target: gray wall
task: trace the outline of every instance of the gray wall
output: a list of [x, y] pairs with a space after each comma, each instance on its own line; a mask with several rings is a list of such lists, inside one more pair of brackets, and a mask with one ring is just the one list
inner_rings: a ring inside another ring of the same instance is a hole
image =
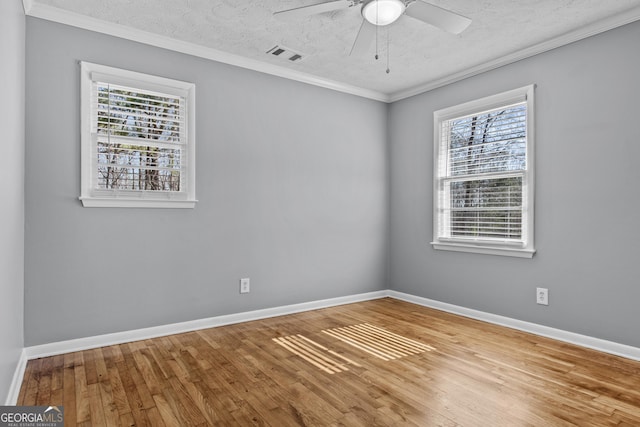
[[[58, 341], [384, 289], [387, 253], [388, 183], [386, 143], [387, 105], [369, 100], [33, 18], [27, 18], [27, 113], [25, 277], [25, 341], [27, 346]], [[194, 210], [83, 208], [78, 200], [80, 184], [79, 59], [192, 82], [197, 88], [197, 206]], [[252, 293], [241, 296], [238, 291], [240, 277], [251, 277]]]
[[0, 214], [0, 404], [3, 404], [8, 396], [5, 390], [9, 389], [23, 346], [24, 242], [24, 127], [25, 123], [24, 100], [25, 81], [24, 74], [25, 52], [25, 19], [21, 2], [18, 0], [0, 1], [0, 82], [0, 92], [3, 100], [0, 104], [0, 128], [3, 134], [2, 143], [2, 166], [0, 170], [0, 180], [3, 184], [2, 199], [2, 208]]
[[[635, 330], [640, 292], [636, 272], [640, 234], [637, 224], [640, 144], [636, 144], [640, 61], [634, 41], [640, 39], [640, 22], [390, 105], [392, 106], [90, 32], [29, 18], [27, 22], [27, 154], [25, 264], [25, 342], [32, 345], [382, 289], [392, 289], [462, 306], [640, 347], [640, 337]], [[438, 251], [431, 249], [432, 199], [432, 111], [531, 83], [536, 83], [536, 245], [538, 252], [532, 260]], [[84, 209], [77, 199], [79, 192], [79, 59], [197, 83], [197, 191], [200, 202], [194, 210]], [[550, 306], [535, 305], [534, 290], [538, 285], [550, 288]], [[238, 278], [252, 277], [252, 294], [238, 295]]]
[[[394, 104], [390, 108], [390, 286], [395, 290], [458, 305], [640, 347], [639, 321], [640, 281], [638, 271], [640, 239], [640, 178], [638, 133], [640, 88], [640, 56], [637, 44], [640, 39], [640, 23], [635, 23]], [[433, 111], [531, 83], [536, 83], [536, 240], [537, 254], [530, 260], [485, 255], [435, 251], [429, 244], [432, 238]], [[535, 305], [535, 290], [538, 286], [550, 288], [550, 306]]]

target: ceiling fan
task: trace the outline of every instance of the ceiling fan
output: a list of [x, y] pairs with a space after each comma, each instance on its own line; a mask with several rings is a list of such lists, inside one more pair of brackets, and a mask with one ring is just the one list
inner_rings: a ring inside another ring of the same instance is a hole
[[446, 9], [418, 0], [334, 0], [275, 12], [273, 16], [294, 18], [338, 10], [361, 6], [362, 23], [351, 50], [350, 55], [358, 55], [367, 51], [375, 37], [377, 27], [389, 25], [397, 21], [403, 14], [439, 28], [453, 34], [459, 34], [469, 26], [471, 19]]

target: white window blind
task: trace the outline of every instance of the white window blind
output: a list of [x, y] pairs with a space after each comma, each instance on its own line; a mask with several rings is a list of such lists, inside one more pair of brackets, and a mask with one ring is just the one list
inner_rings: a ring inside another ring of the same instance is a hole
[[94, 160], [96, 164], [96, 188], [104, 190], [165, 191], [179, 192], [183, 188], [182, 181], [185, 164], [182, 154], [186, 149], [186, 127], [184, 122], [185, 98], [101, 82], [96, 82], [93, 121], [94, 128], [92, 134], [96, 138], [97, 152]]
[[530, 109], [532, 104], [532, 86], [437, 112], [434, 115], [436, 128], [434, 186], [434, 248], [522, 256], [533, 255], [532, 139], [530, 134], [532, 117]]
[[193, 207], [195, 202], [194, 125], [193, 117], [194, 97], [194, 88], [193, 84], [82, 62], [83, 75], [82, 96], [83, 107], [82, 199], [84, 206], [179, 207]]

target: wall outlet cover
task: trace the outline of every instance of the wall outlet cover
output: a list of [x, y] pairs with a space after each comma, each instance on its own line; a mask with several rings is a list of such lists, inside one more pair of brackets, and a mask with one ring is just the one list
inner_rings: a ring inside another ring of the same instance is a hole
[[536, 303], [542, 305], [547, 305], [549, 304], [548, 299], [548, 289], [546, 288], [537, 288], [536, 291]]
[[241, 278], [240, 281], [240, 292], [241, 294], [250, 292], [250, 278]]

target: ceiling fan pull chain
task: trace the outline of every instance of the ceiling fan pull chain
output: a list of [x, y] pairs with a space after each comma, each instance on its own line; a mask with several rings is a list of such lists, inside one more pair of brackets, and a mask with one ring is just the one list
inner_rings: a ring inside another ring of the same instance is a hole
[[376, 25], [376, 40], [375, 55], [375, 59], [378, 60], [379, 58], [378, 40], [378, 28]]
[[387, 64], [386, 73], [388, 74], [390, 73], [390, 69], [389, 65], [390, 61], [390, 27], [389, 25], [387, 28]]
[[378, 0], [374, 0], [376, 1], [376, 42], [375, 55], [375, 59], [378, 60], [379, 59], [378, 40], [378, 36], [379, 26], [378, 21], [379, 5]]

